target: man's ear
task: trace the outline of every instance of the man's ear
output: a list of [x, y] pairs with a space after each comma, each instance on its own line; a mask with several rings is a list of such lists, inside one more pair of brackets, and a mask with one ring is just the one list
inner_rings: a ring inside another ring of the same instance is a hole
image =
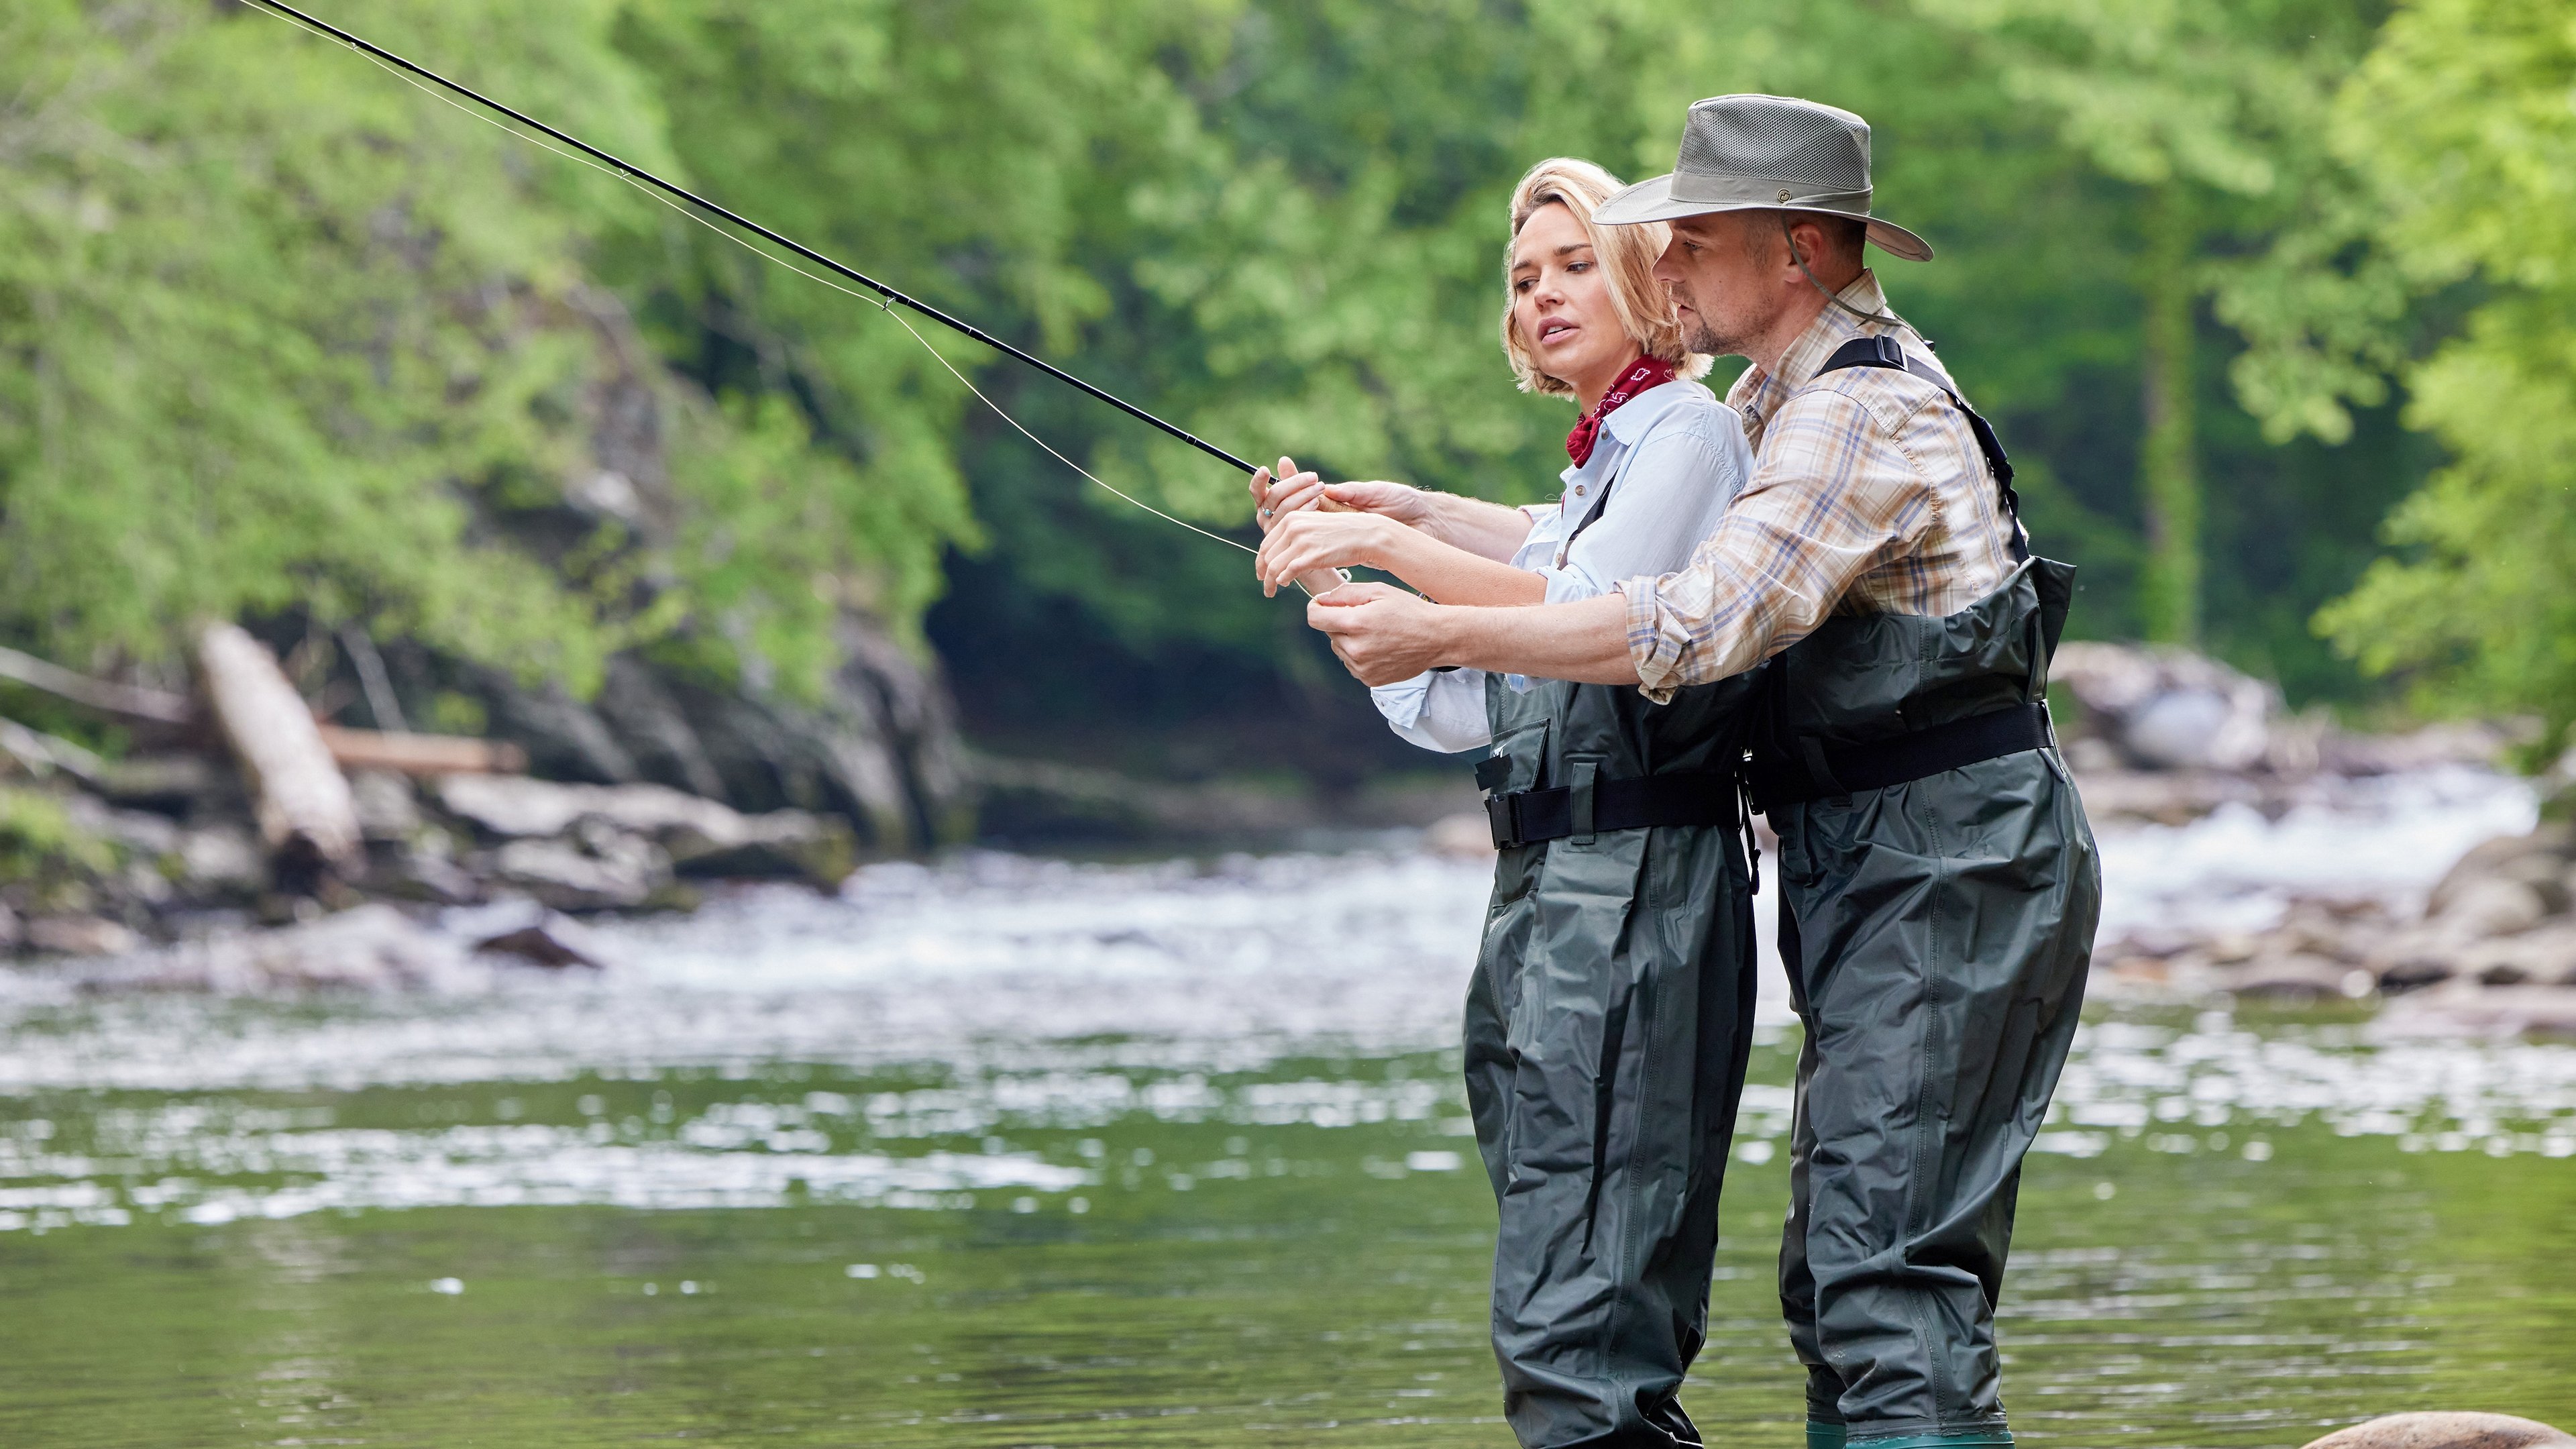
[[1801, 262], [1810, 269], [1825, 261], [1826, 246], [1822, 228], [1811, 220], [1799, 218], [1786, 221], [1782, 229], [1784, 238], [1783, 261], [1790, 271], [1799, 271]]

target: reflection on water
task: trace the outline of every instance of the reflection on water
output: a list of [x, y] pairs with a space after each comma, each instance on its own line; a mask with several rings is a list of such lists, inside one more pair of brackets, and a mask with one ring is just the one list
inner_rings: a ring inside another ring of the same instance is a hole
[[[1455, 1014], [1485, 896], [1482, 869], [1395, 851], [1106, 867], [992, 857], [865, 871], [842, 900], [758, 891], [683, 921], [613, 927], [607, 973], [517, 977], [449, 996], [291, 1005], [178, 998], [81, 1001], [19, 976], [0, 991], [0, 1407], [0, 1442], [66, 1444], [781, 1442], [895, 1444], [1505, 1444], [1481, 1322], [1491, 1219], [1455, 1079]], [[2486, 1407], [2576, 1421], [2576, 1283], [2576, 1048], [2554, 1043], [2370, 1043], [2353, 1017], [2251, 1018], [2135, 1002], [2096, 1008], [2032, 1165], [2003, 1323], [2016, 1428], [2033, 1444], [2300, 1444], [2323, 1426], [2398, 1407]], [[2398, 782], [2270, 824], [2250, 815], [2105, 839], [2113, 912], [2250, 916], [2325, 875], [2317, 850], [2349, 851], [2342, 889], [2417, 892], [2469, 839], [2529, 818], [2520, 791], [2467, 776]], [[1770, 1286], [1795, 1031], [1772, 999], [1740, 1128], [1708, 1348], [1689, 1392], [1694, 1412], [1727, 1439], [1792, 1444], [1800, 1405]]]

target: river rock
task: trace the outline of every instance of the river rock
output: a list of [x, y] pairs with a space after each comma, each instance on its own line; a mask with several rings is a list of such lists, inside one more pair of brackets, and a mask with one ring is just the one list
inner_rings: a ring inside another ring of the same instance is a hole
[[182, 831], [174, 853], [182, 873], [182, 880], [192, 894], [202, 897], [234, 897], [255, 894], [267, 883], [267, 858], [246, 827], [238, 824], [220, 824]]
[[665, 832], [661, 840], [679, 876], [714, 879], [803, 879], [827, 890], [837, 887], [856, 867], [856, 839], [844, 822], [801, 811], [788, 810], [738, 818], [734, 826], [713, 835], [687, 823]]
[[721, 803], [660, 785], [644, 784], [609, 786], [559, 783], [522, 776], [448, 775], [437, 783], [437, 799], [444, 809], [490, 835], [511, 839], [561, 835], [584, 819], [595, 819], [630, 832], [649, 835], [684, 826], [708, 837], [739, 837], [742, 815]]
[[[438, 791], [441, 805], [488, 834], [525, 841], [560, 834], [604, 831], [589, 853], [605, 859], [619, 854], [606, 844], [620, 836], [647, 839], [666, 857], [650, 863], [650, 869], [702, 878], [804, 878], [826, 889], [836, 886], [855, 866], [858, 842], [844, 822], [805, 811], [782, 810], [749, 817], [724, 804], [659, 785], [604, 786], [560, 783], [515, 777], [462, 775], [443, 778]], [[554, 859], [546, 852], [520, 851], [513, 857], [505, 846], [504, 856], [526, 862]]]
[[2457, 979], [2398, 998], [2373, 1025], [2374, 1033], [2386, 1039], [2483, 1037], [2504, 1038], [2529, 1034], [2576, 1037], [2576, 986], [2483, 986], [2468, 978]]
[[2467, 976], [2491, 986], [2532, 984], [2547, 985], [2576, 985], [2576, 922], [2560, 916], [2518, 934], [2470, 941], [2451, 953], [2452, 974]]
[[2527, 931], [2553, 915], [2549, 899], [2540, 888], [2530, 882], [2501, 875], [2492, 875], [2471, 879], [2452, 893], [2441, 910], [2432, 917], [2446, 933], [2461, 941], [2475, 941]]
[[2548, 823], [2527, 834], [2492, 838], [2474, 847], [2448, 870], [2427, 897], [2426, 916], [2439, 917], [2449, 914], [2462, 895], [2483, 882], [2498, 878], [2528, 884], [2541, 894], [2545, 911], [2567, 909], [2570, 854], [2576, 852], [2576, 829], [2564, 822]]
[[479, 953], [505, 956], [550, 969], [577, 966], [601, 970], [606, 954], [593, 933], [568, 917], [551, 912], [537, 921], [476, 940], [473, 949]]
[[336, 989], [378, 991], [419, 987], [459, 972], [469, 963], [460, 942], [426, 929], [390, 905], [368, 904], [337, 914], [269, 930], [227, 932], [136, 955], [99, 969], [81, 983], [87, 989], [207, 991], [229, 994]]
[[2203, 656], [2171, 648], [2070, 641], [2058, 649], [2049, 672], [2074, 695], [2082, 710], [2080, 734], [2108, 741], [2134, 766], [2147, 769], [2204, 769], [2237, 773], [2265, 766], [2273, 743], [2272, 721], [2283, 711], [2277, 688]]
[[2259, 955], [2239, 968], [2227, 980], [2227, 988], [2238, 996], [2288, 1002], [2309, 1002], [2340, 997], [2368, 996], [2376, 984], [2372, 973], [2327, 956], [2299, 951]]
[[2509, 1415], [2467, 1412], [2417, 1412], [2382, 1416], [2312, 1441], [2304, 1449], [2549, 1449], [2576, 1444], [2576, 1438], [2547, 1424]]
[[350, 772], [349, 783], [362, 834], [368, 841], [400, 841], [408, 838], [422, 823], [417, 797], [410, 778], [391, 770], [367, 769]]
[[141, 938], [128, 926], [94, 915], [82, 914], [39, 915], [25, 922], [24, 943], [35, 951], [69, 956], [98, 957], [121, 955], [141, 946]]
[[367, 881], [370, 889], [403, 899], [445, 905], [478, 903], [486, 895], [482, 881], [454, 859], [451, 844], [445, 832], [431, 827], [378, 859]]
[[644, 906], [670, 877], [667, 857], [642, 838], [629, 836], [602, 855], [560, 840], [514, 840], [492, 855], [492, 872], [498, 879], [559, 910], [599, 910], [632, 909]]

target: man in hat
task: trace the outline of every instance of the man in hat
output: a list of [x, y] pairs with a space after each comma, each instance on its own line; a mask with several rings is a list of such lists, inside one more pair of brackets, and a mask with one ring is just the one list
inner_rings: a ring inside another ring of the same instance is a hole
[[[1601, 223], [1668, 222], [1673, 238], [1656, 271], [1673, 293], [1690, 349], [1751, 359], [1729, 396], [1756, 447], [1756, 472], [1686, 569], [1587, 601], [1522, 608], [1452, 608], [1380, 585], [1350, 586], [1310, 603], [1310, 618], [1358, 677], [1374, 685], [1445, 665], [1639, 688], [1650, 699], [1771, 663], [1746, 782], [1781, 838], [1781, 949], [1805, 1031], [1780, 1282], [1793, 1345], [1809, 1372], [1808, 1435], [1812, 1449], [1978, 1449], [2008, 1444], [1993, 1326], [2022, 1160], [2043, 1118], [2073, 1032], [2099, 906], [2098, 863], [2083, 811], [2054, 748], [2041, 696], [2071, 590], [2070, 568], [2028, 555], [2003, 451], [1920, 336], [1888, 309], [1863, 247], [1922, 262], [1933, 254], [1920, 236], [1870, 214], [1869, 129], [1857, 115], [1799, 99], [1737, 94], [1691, 107], [1674, 173], [1627, 189], [1595, 213]], [[1643, 1420], [1565, 1443], [1674, 1443]]]

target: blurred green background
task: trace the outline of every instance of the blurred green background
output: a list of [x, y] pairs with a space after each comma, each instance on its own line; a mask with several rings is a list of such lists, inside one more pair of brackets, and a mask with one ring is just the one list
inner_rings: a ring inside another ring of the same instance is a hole
[[[1634, 179], [1666, 170], [1686, 103], [1732, 89], [1793, 93], [1858, 109], [1875, 125], [1880, 209], [1932, 237], [1941, 259], [1880, 272], [2016, 452], [2041, 546], [2085, 567], [2078, 633], [2191, 643], [2342, 709], [2537, 714], [2554, 749], [2576, 713], [2576, 335], [2576, 25], [2564, 0], [1887, 0], [1802, 8], [1719, 0], [557, 0], [316, 0], [341, 22], [1050, 356], [1240, 453], [1523, 501], [1552, 489], [1567, 406], [1514, 393], [1492, 334], [1507, 190], [1532, 160], [1573, 153]], [[586, 696], [621, 652], [718, 686], [797, 696], [823, 688], [854, 612], [945, 669], [970, 739], [988, 748], [1171, 774], [1284, 769], [1333, 785], [1404, 762], [1289, 603], [1260, 598], [1244, 559], [1093, 491], [985, 412], [877, 310], [763, 263], [609, 176], [534, 149], [352, 54], [230, 0], [17, 0], [0, 11], [0, 569], [0, 641], [102, 672], [172, 669], [191, 620], [224, 615], [288, 636], [356, 627], [405, 658], [500, 669]], [[1247, 528], [1241, 480], [1054, 384], [943, 335], [932, 339], [1033, 429], [1118, 484], [1212, 527]], [[480, 729], [471, 699], [439, 694], [425, 724]]]

